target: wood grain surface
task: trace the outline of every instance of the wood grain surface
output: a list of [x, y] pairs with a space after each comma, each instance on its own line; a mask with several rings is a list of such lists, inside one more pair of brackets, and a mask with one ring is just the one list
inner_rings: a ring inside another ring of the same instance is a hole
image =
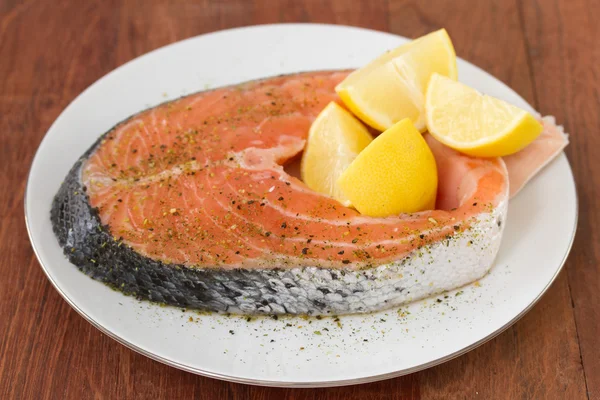
[[[105, 0], [0, 0], [0, 399], [133, 399], [191, 398], [208, 399], [438, 399], [457, 398], [506, 399], [600, 399], [600, 229], [600, 165], [594, 153], [600, 149], [600, 30], [595, 15], [600, 6], [596, 0], [498, 0], [494, 1], [442, 0], [373, 0], [369, 1], [273, 0], [127, 1]], [[497, 76], [544, 114], [554, 114], [572, 135], [567, 152], [576, 177], [580, 206], [579, 228], [574, 248], [561, 275], [534, 309], [503, 334], [458, 359], [415, 374], [371, 384], [329, 389], [274, 389], [233, 384], [197, 376], [171, 368], [134, 353], [96, 330], [64, 302], [44, 276], [28, 242], [23, 213], [23, 196], [30, 163], [40, 141], [55, 118], [86, 87], [111, 70], [137, 56], [178, 40], [219, 29], [275, 22], [315, 22], [354, 25], [415, 37], [444, 26], [449, 30], [459, 55]]]

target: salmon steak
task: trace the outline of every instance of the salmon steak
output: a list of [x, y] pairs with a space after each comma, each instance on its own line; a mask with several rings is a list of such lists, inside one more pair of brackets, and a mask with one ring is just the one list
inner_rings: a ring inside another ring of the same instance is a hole
[[324, 71], [281, 76], [193, 94], [155, 107], [128, 118], [100, 137], [71, 169], [51, 204], [52, 227], [68, 259], [86, 274], [131, 296], [176, 306], [242, 314], [294, 314], [327, 315], [368, 312], [392, 307], [462, 286], [483, 277], [491, 267], [500, 245], [514, 173], [519, 187], [566, 146], [567, 138], [552, 120], [544, 120], [545, 133], [532, 144], [536, 156], [484, 159], [465, 156], [424, 135], [436, 159], [439, 180], [436, 210], [379, 218], [364, 216], [326, 196], [313, 191], [283, 169], [285, 164], [303, 152], [311, 123], [330, 101], [339, 101], [334, 89], [350, 71]]

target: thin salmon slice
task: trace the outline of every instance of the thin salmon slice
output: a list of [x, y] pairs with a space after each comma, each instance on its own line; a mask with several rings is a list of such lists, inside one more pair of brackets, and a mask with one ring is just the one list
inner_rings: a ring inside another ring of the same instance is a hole
[[569, 142], [568, 137], [562, 126], [557, 126], [554, 117], [547, 116], [540, 119], [544, 128], [542, 132], [538, 138], [524, 149], [519, 152], [503, 158], [509, 172], [510, 188], [510, 198], [516, 196], [527, 183], [545, 166], [562, 152]]
[[459, 154], [426, 135], [437, 163], [440, 180], [436, 210], [381, 218], [366, 217], [330, 198], [310, 190], [301, 181], [285, 172], [283, 165], [303, 151], [310, 124], [330, 101], [339, 101], [333, 88], [346, 77], [348, 71], [327, 71], [277, 77], [191, 95], [139, 113], [106, 133], [74, 166], [54, 200], [51, 217], [56, 235], [70, 260], [88, 275], [143, 298], [180, 306], [240, 313], [342, 314], [383, 309], [467, 284], [483, 276], [490, 268], [500, 245], [509, 194], [509, 173], [502, 159], [478, 159]]

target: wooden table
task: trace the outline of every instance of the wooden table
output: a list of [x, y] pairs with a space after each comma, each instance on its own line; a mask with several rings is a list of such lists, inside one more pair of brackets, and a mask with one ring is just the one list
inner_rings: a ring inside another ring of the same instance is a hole
[[[0, 0], [0, 399], [168, 398], [297, 399], [332, 398], [336, 399], [471, 398], [600, 399], [600, 258], [600, 164], [595, 153], [600, 150], [600, 32], [596, 15], [600, 4], [592, 0], [402, 1], [375, 0], [367, 1], [275, 0], [125, 1], [109, 0], [87, 1]], [[46, 279], [30, 247], [23, 218], [23, 196], [29, 167], [37, 146], [54, 119], [83, 89], [111, 70], [133, 58], [161, 46], [202, 33], [238, 26], [278, 22], [317, 22], [356, 25], [416, 37], [444, 26], [452, 34], [458, 55], [495, 74], [544, 114], [554, 114], [572, 135], [567, 152], [576, 177], [580, 204], [579, 232], [567, 266], [540, 303], [519, 322], [492, 341], [458, 359], [420, 373], [376, 383], [343, 388], [290, 390], [254, 387], [227, 383], [186, 373], [138, 355], [99, 332], [68, 306]]]

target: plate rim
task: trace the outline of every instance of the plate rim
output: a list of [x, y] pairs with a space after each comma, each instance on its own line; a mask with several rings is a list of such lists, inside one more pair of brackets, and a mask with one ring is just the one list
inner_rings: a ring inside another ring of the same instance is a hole
[[[30, 165], [23, 198], [25, 223], [29, 241], [38, 262], [45, 275], [55, 289], [71, 308], [98, 330], [112, 339], [137, 353], [166, 365], [191, 373], [219, 380], [256, 386], [294, 388], [309, 388], [334, 387], [368, 383], [390, 379], [410, 374], [436, 366], [461, 356], [496, 337], [513, 325], [532, 309], [546, 293], [561, 273], [572, 249], [579, 222], [579, 198], [571, 165], [565, 153], [561, 152], [566, 161], [572, 181], [575, 198], [575, 208], [574, 223], [568, 245], [559, 266], [550, 280], [531, 302], [515, 316], [501, 327], [483, 338], [445, 356], [420, 365], [387, 373], [356, 378], [328, 381], [279, 381], [244, 378], [226, 374], [213, 372], [189, 366], [166, 358], [153, 353], [113, 333], [96, 321], [76, 304], [60, 287], [52, 277], [47, 267], [42, 261], [34, 241], [28, 213], [27, 201], [30, 181], [34, 166], [39, 156], [41, 148], [48, 139], [48, 133], [62, 118], [66, 111], [83, 95], [110, 75], [130, 64], [155, 52], [195, 39], [225, 32], [249, 30], [258, 28], [267, 28], [300, 26], [351, 29], [394, 36], [406, 40], [411, 40], [403, 36], [388, 32], [348, 25], [316, 23], [275, 23], [253, 25], [217, 30], [194, 36], [159, 47], [132, 59], [113, 69], [96, 80], [75, 97], [61, 112], [47, 130], [39, 144]], [[462, 60], [493, 77], [522, 98], [519, 94], [499, 79], [470, 61]]]

